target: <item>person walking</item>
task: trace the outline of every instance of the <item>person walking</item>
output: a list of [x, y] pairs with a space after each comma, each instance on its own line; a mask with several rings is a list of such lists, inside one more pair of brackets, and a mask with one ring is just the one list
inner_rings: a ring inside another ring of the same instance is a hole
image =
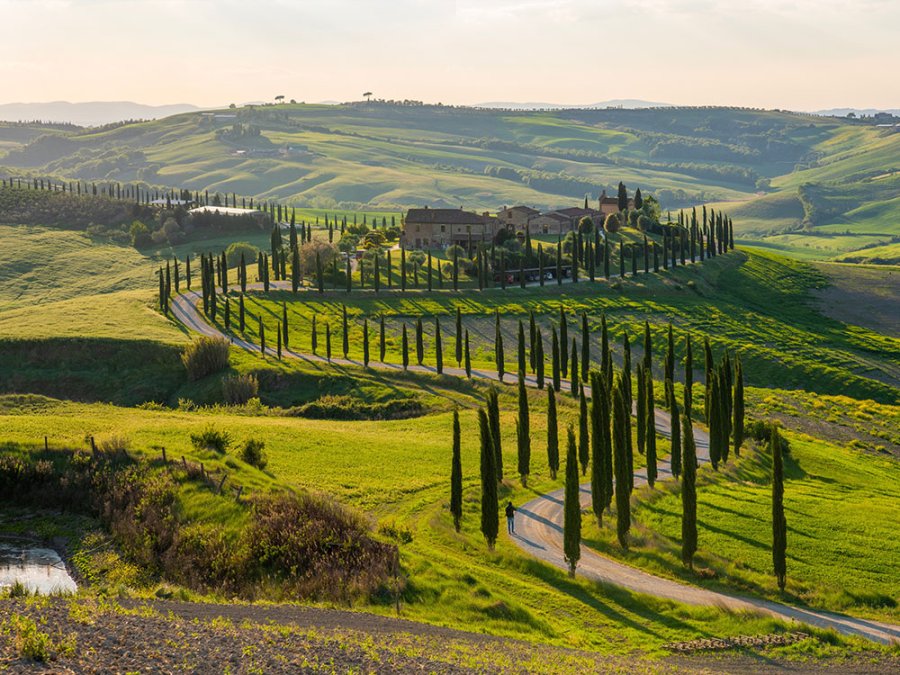
[[511, 501], [509, 501], [505, 509], [506, 519], [507, 517], [508, 533], [513, 535], [515, 532], [515, 514], [517, 509], [514, 507]]

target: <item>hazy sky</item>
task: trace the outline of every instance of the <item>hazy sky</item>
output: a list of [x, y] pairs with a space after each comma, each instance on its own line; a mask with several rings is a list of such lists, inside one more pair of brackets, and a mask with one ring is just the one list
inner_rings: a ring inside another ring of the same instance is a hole
[[0, 0], [0, 102], [128, 100], [155, 104], [185, 102], [207, 105], [269, 99], [278, 94], [306, 101], [359, 99], [365, 90], [379, 97], [420, 99], [428, 102], [545, 101], [576, 104], [618, 98], [635, 98], [672, 103], [739, 105], [809, 110], [836, 106], [900, 108], [900, 0], [452, 0]]

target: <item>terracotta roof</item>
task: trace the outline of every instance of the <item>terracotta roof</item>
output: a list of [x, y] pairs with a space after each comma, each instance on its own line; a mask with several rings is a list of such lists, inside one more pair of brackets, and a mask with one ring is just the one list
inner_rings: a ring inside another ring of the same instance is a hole
[[547, 213], [536, 215], [531, 218], [529, 218], [529, 222], [536, 219], [541, 218], [550, 218], [560, 222], [569, 222], [570, 218], [558, 212], [551, 212]]
[[476, 213], [464, 211], [460, 209], [440, 209], [422, 208], [420, 209], [409, 209], [405, 218], [405, 223], [436, 224], [456, 224], [461, 225], [484, 224], [490, 220]]
[[534, 215], [539, 213], [539, 211], [530, 207], [519, 205], [503, 209], [503, 211], [514, 211], [523, 212], [529, 215]]

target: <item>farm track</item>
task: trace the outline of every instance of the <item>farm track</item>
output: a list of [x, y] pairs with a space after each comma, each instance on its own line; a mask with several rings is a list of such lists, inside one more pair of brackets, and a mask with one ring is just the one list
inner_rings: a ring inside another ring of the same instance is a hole
[[[694, 605], [722, 607], [732, 611], [765, 614], [789, 623], [798, 622], [885, 644], [900, 643], [900, 626], [756, 598], [734, 595], [689, 585], [655, 575], [603, 556], [582, 544], [577, 573], [588, 579], [621, 587], [634, 592]], [[511, 538], [523, 551], [560, 569], [568, 569], [563, 550], [563, 502], [564, 488], [541, 495], [519, 507], [515, 534]], [[236, 346], [252, 352], [260, 352], [260, 346], [235, 336], [227, 335], [206, 321], [196, 306], [202, 297], [195, 291], [187, 291], [174, 297], [170, 308], [178, 321], [200, 334], [228, 339]], [[339, 358], [326, 359], [322, 356], [282, 349], [282, 357], [299, 359], [312, 363], [362, 367], [361, 361]], [[698, 462], [709, 462], [709, 436], [703, 428], [694, 425]], [[670, 421], [667, 413], [657, 408], [655, 415], [657, 431], [668, 437]], [[580, 485], [581, 508], [592, 516], [590, 483]], [[499, 382], [497, 371], [472, 369], [472, 377]], [[671, 471], [667, 458], [658, 461], [658, 480], [671, 479]], [[368, 367], [381, 370], [402, 371], [402, 365], [372, 361]], [[443, 374], [458, 377], [467, 377], [464, 369], [445, 365]], [[409, 364], [408, 371], [433, 374], [436, 368]], [[646, 484], [645, 470], [637, 470], [634, 479], [636, 488]], [[271, 287], [281, 290], [290, 289], [289, 282], [275, 282]], [[526, 386], [537, 388], [535, 376], [525, 376]], [[247, 289], [260, 290], [262, 284], [251, 284]], [[275, 350], [267, 346], [266, 353], [276, 356]], [[586, 394], [590, 396], [590, 387], [585, 387]], [[563, 383], [562, 390], [566, 389], [568, 383]]]

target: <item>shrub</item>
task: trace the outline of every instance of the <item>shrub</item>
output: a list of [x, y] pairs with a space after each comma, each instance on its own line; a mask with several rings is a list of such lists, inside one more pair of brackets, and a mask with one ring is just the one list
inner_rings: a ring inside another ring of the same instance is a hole
[[288, 411], [288, 415], [320, 419], [361, 420], [366, 419], [382, 420], [387, 419], [400, 419], [412, 417], [422, 414], [424, 408], [420, 402], [412, 398], [404, 398], [391, 400], [384, 402], [369, 403], [350, 396], [334, 395], [325, 395], [316, 400], [300, 406], [292, 408]]
[[229, 363], [229, 342], [223, 338], [203, 336], [185, 346], [181, 358], [191, 380], [197, 380], [228, 367]]
[[24, 616], [14, 614], [2, 631], [11, 633], [13, 643], [18, 653], [25, 659], [40, 662], [48, 662], [51, 658], [53, 647], [52, 641], [49, 635], [40, 631], [34, 620]]
[[225, 403], [235, 405], [243, 405], [258, 395], [259, 384], [255, 375], [251, 373], [225, 377], [222, 382], [223, 392], [223, 398]]
[[[768, 443], [771, 435], [771, 424], [760, 420], [753, 420], [745, 423], [745, 437], [751, 438], [760, 443]], [[778, 434], [782, 452], [785, 453], [790, 453], [790, 444], [783, 434]]]
[[211, 425], [197, 434], [191, 434], [190, 438], [193, 446], [198, 450], [212, 450], [221, 453], [225, 453], [231, 444], [231, 439], [230, 434], [214, 429]]
[[230, 268], [240, 264], [241, 255], [244, 255], [245, 262], [248, 266], [252, 263], [256, 262], [260, 250], [255, 246], [247, 242], [234, 242], [229, 245], [225, 251], [226, 260]]
[[112, 434], [102, 439], [96, 445], [101, 452], [113, 454], [126, 452], [129, 445], [129, 439], [122, 435], [116, 434]]
[[240, 457], [244, 462], [261, 470], [265, 468], [267, 464], [267, 457], [263, 451], [265, 446], [265, 442], [255, 439], [250, 438], [245, 442], [241, 450]]

